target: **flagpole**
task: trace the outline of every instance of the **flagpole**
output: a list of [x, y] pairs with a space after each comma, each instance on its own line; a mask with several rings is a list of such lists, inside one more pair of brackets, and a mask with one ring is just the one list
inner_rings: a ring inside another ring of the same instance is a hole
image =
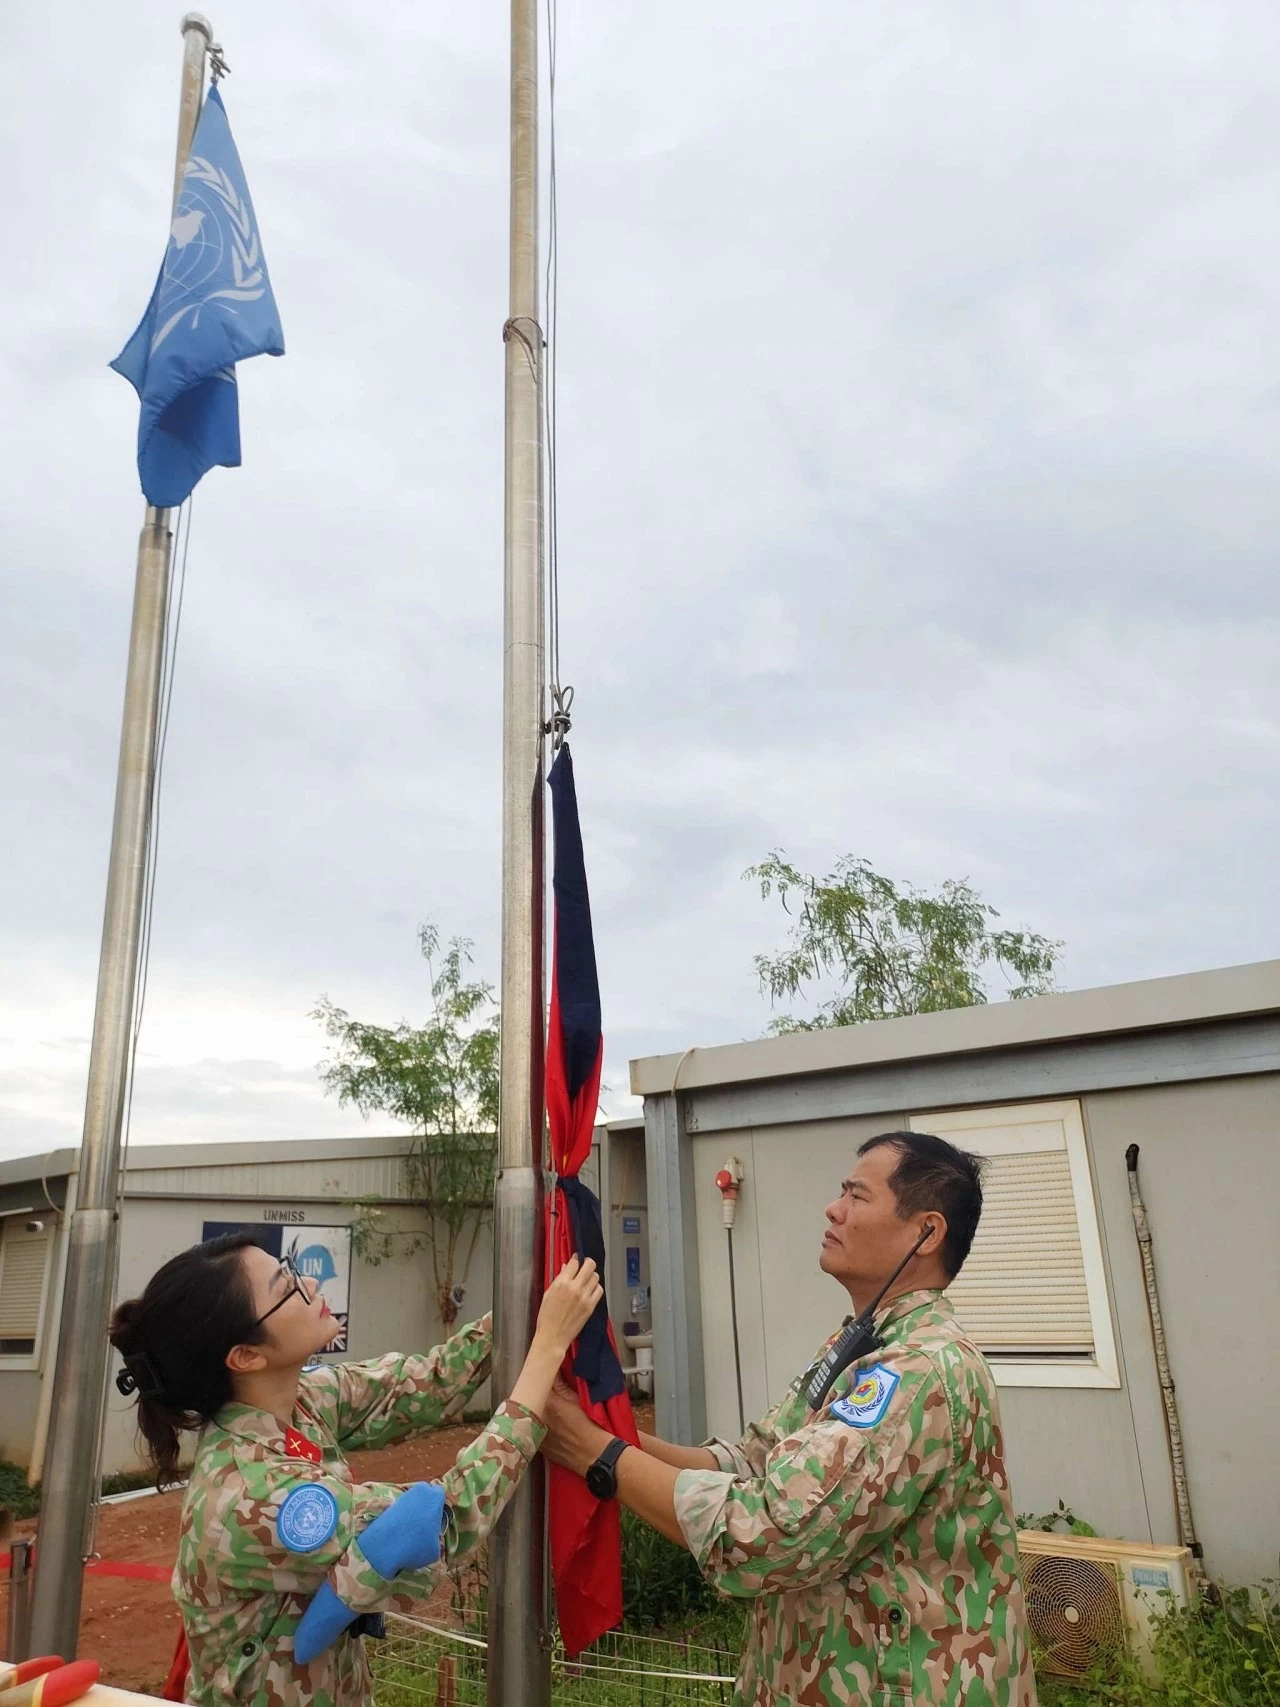
[[[538, 101], [537, 0], [511, 0], [510, 233], [509, 317], [504, 327], [505, 377], [503, 816], [500, 1103], [494, 1241], [494, 1398], [500, 1401], [512, 1388], [532, 1336], [544, 1265], [542, 1160], [544, 1120], [544, 736], [545, 700], [541, 394], [543, 339], [538, 317]], [[491, 1543], [487, 1693], [489, 1707], [545, 1707], [550, 1698], [550, 1644], [548, 1639], [545, 1474], [541, 1458], [533, 1463], [496, 1528]]]
[[[139, 542], [104, 918], [75, 1209], [66, 1230], [66, 1267], [39, 1525], [31, 1619], [31, 1650], [73, 1658], [77, 1651], [89, 1515], [95, 1502], [103, 1396], [108, 1360], [107, 1336], [115, 1277], [121, 1133], [130, 1057], [156, 753], [160, 681], [169, 593], [172, 546], [171, 511], [147, 506]], [[184, 48], [173, 201], [176, 206], [201, 104], [212, 30], [207, 20], [192, 12], [181, 21]]]

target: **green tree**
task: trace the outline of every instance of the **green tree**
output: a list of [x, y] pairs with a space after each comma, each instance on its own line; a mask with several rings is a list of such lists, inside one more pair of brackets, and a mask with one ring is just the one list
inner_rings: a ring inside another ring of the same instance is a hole
[[[499, 1017], [490, 984], [468, 980], [473, 945], [467, 938], [452, 938], [441, 956], [438, 930], [430, 923], [419, 928], [419, 946], [429, 966], [432, 1010], [426, 1025], [383, 1027], [356, 1020], [324, 996], [313, 1013], [334, 1046], [320, 1070], [327, 1091], [365, 1115], [382, 1112], [407, 1124], [416, 1136], [405, 1163], [410, 1200], [427, 1210], [427, 1230], [421, 1240], [429, 1248], [440, 1315], [446, 1326], [455, 1320], [480, 1232], [492, 1214], [498, 1108]], [[364, 1218], [366, 1242], [378, 1239], [377, 1211]]]
[[993, 928], [998, 915], [965, 880], [949, 880], [934, 894], [880, 876], [865, 859], [844, 855], [829, 874], [820, 878], [800, 871], [777, 849], [743, 876], [758, 882], [765, 900], [775, 893], [793, 920], [786, 946], [775, 955], [757, 954], [754, 963], [761, 987], [774, 1002], [797, 998], [821, 980], [835, 980], [837, 992], [808, 1019], [780, 1016], [769, 1027], [775, 1035], [986, 1003], [983, 969], [993, 966], [1007, 979], [1007, 995], [1013, 1000], [1054, 990], [1054, 963], [1063, 944], [1032, 932]]

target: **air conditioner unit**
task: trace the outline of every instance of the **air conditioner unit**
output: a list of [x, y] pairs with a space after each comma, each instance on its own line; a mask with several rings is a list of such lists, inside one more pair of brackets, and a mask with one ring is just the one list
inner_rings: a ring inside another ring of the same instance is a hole
[[1042, 1671], [1069, 1678], [1082, 1676], [1125, 1649], [1150, 1668], [1152, 1620], [1174, 1606], [1185, 1606], [1194, 1599], [1190, 1551], [1186, 1548], [1020, 1530], [1018, 1539], [1028, 1616]]

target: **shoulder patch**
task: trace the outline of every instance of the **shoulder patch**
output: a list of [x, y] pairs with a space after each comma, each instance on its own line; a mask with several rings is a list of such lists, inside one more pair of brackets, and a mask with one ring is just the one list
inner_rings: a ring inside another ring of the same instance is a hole
[[848, 1425], [859, 1428], [869, 1428], [877, 1424], [884, 1416], [900, 1379], [900, 1375], [881, 1364], [877, 1364], [861, 1373], [855, 1385], [846, 1396], [834, 1402], [830, 1408], [832, 1414]]
[[311, 1552], [324, 1545], [333, 1535], [338, 1523], [338, 1501], [327, 1487], [317, 1483], [305, 1483], [293, 1488], [282, 1502], [277, 1519], [277, 1534], [282, 1545], [291, 1552], [302, 1553]]
[[285, 1431], [285, 1456], [303, 1459], [319, 1465], [324, 1458], [321, 1448], [300, 1431], [288, 1427]]

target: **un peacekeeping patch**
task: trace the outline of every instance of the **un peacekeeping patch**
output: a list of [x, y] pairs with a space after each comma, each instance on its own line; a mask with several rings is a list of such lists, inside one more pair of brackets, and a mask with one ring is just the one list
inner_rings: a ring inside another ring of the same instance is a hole
[[856, 1384], [846, 1396], [834, 1402], [830, 1407], [832, 1414], [853, 1427], [870, 1428], [883, 1418], [900, 1379], [899, 1375], [879, 1363], [861, 1374]]
[[338, 1522], [338, 1503], [333, 1493], [321, 1484], [309, 1483], [294, 1487], [281, 1505], [277, 1520], [277, 1532], [280, 1541], [290, 1552], [305, 1553], [313, 1551], [325, 1544], [334, 1533]]

